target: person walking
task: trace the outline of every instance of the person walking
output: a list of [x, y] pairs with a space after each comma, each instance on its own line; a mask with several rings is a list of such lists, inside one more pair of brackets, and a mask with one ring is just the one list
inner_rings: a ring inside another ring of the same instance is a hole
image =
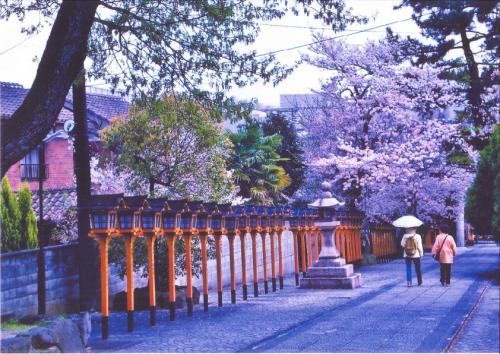
[[441, 285], [449, 287], [451, 278], [451, 265], [452, 265], [454, 256], [456, 256], [457, 247], [455, 242], [453, 238], [449, 233], [449, 229], [448, 225], [439, 225], [439, 234], [437, 235], [431, 252], [434, 258], [439, 253], [440, 273], [440, 279]]
[[403, 255], [405, 259], [406, 264], [407, 284], [408, 288], [412, 286], [412, 262], [415, 266], [415, 271], [417, 276], [418, 286], [422, 286], [421, 258], [424, 254], [422, 243], [422, 239], [420, 235], [416, 233], [417, 228], [407, 228], [401, 240], [401, 245], [404, 250]]

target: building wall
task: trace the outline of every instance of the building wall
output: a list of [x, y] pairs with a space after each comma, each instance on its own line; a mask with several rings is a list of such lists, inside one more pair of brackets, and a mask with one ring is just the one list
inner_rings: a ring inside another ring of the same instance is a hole
[[[45, 163], [48, 167], [48, 177], [44, 182], [44, 189], [62, 189], [74, 187], [74, 182], [73, 175], [74, 171], [73, 156], [73, 150], [69, 145], [67, 140], [63, 139], [56, 139], [47, 143], [45, 147]], [[22, 183], [20, 169], [20, 162], [16, 162], [8, 171], [7, 176], [13, 191], [18, 191]], [[28, 181], [31, 190], [33, 191], [38, 190], [38, 181]]]

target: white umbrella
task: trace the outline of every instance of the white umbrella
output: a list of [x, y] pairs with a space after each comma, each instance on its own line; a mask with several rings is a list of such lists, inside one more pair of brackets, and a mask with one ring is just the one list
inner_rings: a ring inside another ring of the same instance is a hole
[[424, 223], [413, 215], [406, 215], [399, 218], [392, 223], [394, 227], [407, 228], [415, 228], [420, 226]]

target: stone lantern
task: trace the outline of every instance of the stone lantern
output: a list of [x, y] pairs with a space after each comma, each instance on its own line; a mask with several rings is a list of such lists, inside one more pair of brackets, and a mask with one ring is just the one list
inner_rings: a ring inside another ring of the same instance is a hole
[[307, 271], [305, 275], [300, 281], [300, 288], [341, 288], [352, 289], [361, 286], [361, 275], [358, 273], [353, 273], [353, 264], [346, 264], [345, 259], [341, 258], [335, 244], [335, 228], [341, 223], [334, 219], [336, 207], [344, 205], [333, 197], [330, 191], [332, 185], [326, 181], [321, 184], [322, 190], [322, 197], [308, 205], [312, 208], [318, 209], [318, 218], [315, 224], [323, 234], [323, 244], [319, 255], [319, 259]]

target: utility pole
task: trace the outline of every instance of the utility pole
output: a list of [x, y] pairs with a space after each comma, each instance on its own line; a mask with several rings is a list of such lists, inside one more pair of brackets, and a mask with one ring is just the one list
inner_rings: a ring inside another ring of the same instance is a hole
[[78, 231], [78, 255], [79, 263], [80, 311], [88, 311], [95, 305], [95, 297], [98, 275], [96, 265], [97, 254], [96, 247], [92, 239], [88, 237], [89, 231], [89, 218], [88, 213], [91, 194], [90, 159], [88, 136], [88, 127], [86, 113], [86, 102], [85, 71], [82, 64], [80, 73], [75, 80], [72, 87], [73, 97], [73, 111], [75, 123], [75, 140], [74, 167], [76, 179], [77, 205]]
[[45, 262], [45, 248], [48, 242], [45, 232], [45, 224], [43, 220], [43, 206], [44, 202], [43, 197], [43, 182], [46, 175], [45, 167], [44, 144], [43, 142], [39, 147], [38, 154], [38, 187], [39, 209], [38, 236], [39, 249], [37, 257], [37, 275], [38, 313], [41, 314], [46, 314], [46, 285]]

